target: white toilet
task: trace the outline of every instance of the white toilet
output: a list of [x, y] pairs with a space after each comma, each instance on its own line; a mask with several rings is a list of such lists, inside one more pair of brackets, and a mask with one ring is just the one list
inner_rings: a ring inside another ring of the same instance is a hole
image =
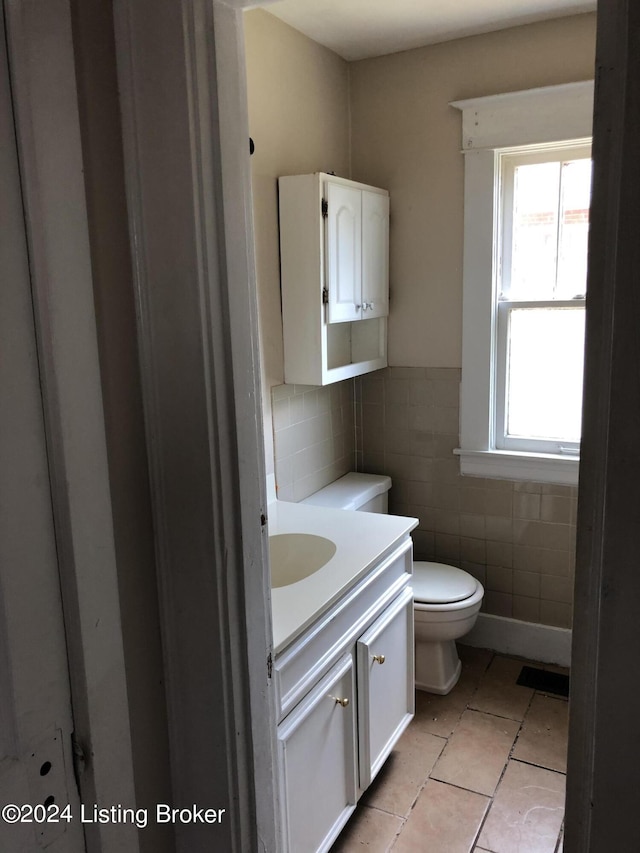
[[[481, 606], [484, 590], [481, 584], [467, 572], [445, 564], [415, 561], [413, 565], [414, 612], [416, 652], [415, 657], [415, 682], [418, 689], [440, 694], [447, 694], [458, 682], [461, 666], [454, 641], [472, 629]], [[349, 473], [304, 500], [305, 504], [355, 510], [386, 513], [388, 508], [388, 492], [392, 480], [387, 476], [356, 473]]]

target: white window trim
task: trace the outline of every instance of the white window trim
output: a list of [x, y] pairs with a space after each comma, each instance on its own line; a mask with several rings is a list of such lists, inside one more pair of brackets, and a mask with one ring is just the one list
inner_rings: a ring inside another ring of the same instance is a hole
[[465, 155], [465, 183], [463, 282], [463, 338], [460, 447], [457, 451], [463, 475], [577, 485], [579, 457], [566, 458], [562, 455], [502, 450], [496, 450], [492, 429], [492, 407], [495, 370], [493, 349], [495, 317], [493, 307], [495, 298], [497, 261], [499, 246], [495, 236], [498, 232], [500, 151], [510, 147], [534, 146], [591, 139], [594, 82], [581, 82], [454, 102], [450, 105], [462, 111], [463, 151]]

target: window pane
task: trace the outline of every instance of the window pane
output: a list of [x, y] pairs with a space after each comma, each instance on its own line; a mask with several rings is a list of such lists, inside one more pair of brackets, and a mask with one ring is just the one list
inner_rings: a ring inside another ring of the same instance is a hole
[[509, 354], [507, 370], [507, 436], [575, 442], [580, 441], [585, 314], [584, 308], [563, 308], [541, 307], [537, 308], [515, 308], [510, 311], [509, 336]]
[[514, 185], [511, 277], [509, 296], [511, 300], [552, 299], [555, 285], [558, 229], [558, 206], [560, 190], [560, 161], [517, 166], [515, 170]]
[[586, 294], [587, 252], [591, 182], [591, 159], [584, 159], [562, 163], [562, 189], [557, 283], [556, 288], [556, 298], [567, 299]]

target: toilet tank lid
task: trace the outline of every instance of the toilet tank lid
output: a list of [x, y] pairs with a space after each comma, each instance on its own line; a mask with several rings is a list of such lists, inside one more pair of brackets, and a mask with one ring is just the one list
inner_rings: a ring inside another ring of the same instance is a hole
[[451, 603], [464, 600], [474, 594], [478, 585], [476, 579], [468, 573], [458, 568], [449, 565], [432, 562], [418, 562], [413, 563], [413, 574], [412, 583], [415, 601], [434, 604]]
[[356, 510], [375, 497], [388, 491], [391, 486], [391, 477], [384, 475], [377, 475], [351, 472], [347, 474], [301, 501], [303, 504], [345, 509]]

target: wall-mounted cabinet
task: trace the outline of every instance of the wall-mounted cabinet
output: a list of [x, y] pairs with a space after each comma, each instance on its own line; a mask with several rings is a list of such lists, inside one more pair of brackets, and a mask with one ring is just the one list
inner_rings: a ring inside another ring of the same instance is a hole
[[388, 267], [389, 198], [388, 191], [322, 173], [307, 175], [280, 177], [279, 182], [280, 235], [285, 383], [324, 385], [385, 367], [387, 363]]

